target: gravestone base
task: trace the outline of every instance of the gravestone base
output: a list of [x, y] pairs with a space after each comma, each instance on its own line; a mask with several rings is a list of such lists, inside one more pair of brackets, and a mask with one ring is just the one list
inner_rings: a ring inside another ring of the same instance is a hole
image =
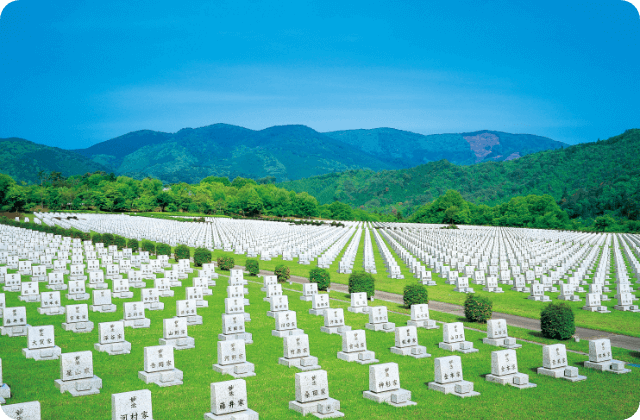
[[601, 295], [600, 296], [600, 300], [603, 301], [607, 301], [611, 300], [608, 295], [603, 294]]
[[596, 362], [584, 361], [584, 367], [604, 372], [609, 372], [617, 374], [623, 374], [630, 373], [632, 370], [624, 368], [625, 362], [620, 361], [616, 360], [611, 360], [603, 362]]
[[[174, 281], [170, 281], [169, 284], [171, 288], [178, 287], [182, 287], [182, 282], [179, 280], [172, 280]], [[180, 275], [178, 278], [182, 278]], [[185, 276], [184, 278], [186, 278]]]
[[69, 289], [67, 284], [56, 284], [54, 285], [48, 285], [45, 287], [49, 290], [60, 291]]
[[391, 333], [395, 332], [395, 325], [396, 324], [387, 322], [388, 323], [379, 323], [375, 324], [367, 323], [365, 324], [365, 328], [373, 331], [382, 331], [387, 333]]
[[28, 359], [33, 359], [37, 361], [50, 360], [56, 360], [60, 358], [61, 352], [61, 347], [55, 346], [50, 348], [38, 349], [31, 350], [23, 347], [22, 352], [24, 356]]
[[561, 378], [573, 382], [584, 381], [588, 377], [577, 374], [577, 368], [570, 369], [572, 370], [575, 369], [576, 371], [574, 376], [567, 376], [566, 371], [568, 367], [561, 367], [553, 369], [543, 368], [545, 367], [538, 367], [537, 370], [537, 374], [541, 375], [548, 376], [555, 378]]
[[159, 296], [162, 297], [174, 297], [174, 291], [172, 290], [162, 290], [160, 291], [159, 292]]
[[145, 318], [143, 319], [127, 320], [123, 320], [124, 324], [125, 327], [138, 328], [149, 328], [150, 326], [150, 319]]
[[[312, 414], [320, 419], [344, 417], [344, 413], [340, 412], [340, 402], [332, 398], [328, 398], [325, 400], [302, 403], [295, 401], [289, 401], [289, 409], [293, 410], [305, 416], [308, 414]], [[331, 407], [331, 410], [328, 410], [327, 407]]]
[[40, 301], [41, 296], [39, 294], [37, 295], [32, 295], [22, 296], [18, 296], [18, 298], [20, 301], [27, 302], [40, 302], [41, 300]]
[[213, 364], [213, 370], [224, 375], [224, 374], [228, 374], [235, 378], [242, 378], [256, 376], [254, 364], [249, 362], [247, 362], [238, 364], [228, 365]]
[[251, 321], [250, 314], [245, 312], [244, 314], [245, 322], [249, 322]]
[[559, 300], [571, 301], [574, 302], [581, 301], [581, 300], [578, 296], [572, 295], [560, 295], [556, 298]]
[[97, 351], [104, 352], [110, 355], [129, 354], [131, 351], [131, 343], [127, 341], [122, 341], [124, 342], [106, 344], [94, 343], [94, 347]]
[[445, 282], [445, 284], [450, 285], [454, 285], [454, 287], [456, 283], [455, 279], [449, 280], [448, 278]]
[[246, 345], [247, 344], [251, 344], [253, 343], [252, 338], [252, 334], [250, 333], [240, 333], [236, 334], [219, 334], [218, 336], [218, 340], [222, 341], [235, 340], [244, 340]]
[[290, 368], [293, 367], [297, 368], [302, 371], [306, 371], [322, 369], [320, 365], [318, 365], [318, 361], [317, 357], [311, 356], [307, 357], [297, 358], [293, 358], [289, 359], [284, 357], [279, 358], [278, 363], [282, 365], [286, 366]]
[[199, 308], [208, 308], [209, 306], [209, 302], [205, 300], [196, 300], [196, 307]]
[[511, 349], [515, 349], [523, 347], [521, 346], [523, 345], [515, 343], [515, 339], [510, 338], [512, 337], [493, 339], [484, 337], [483, 340], [483, 344]]
[[267, 316], [273, 318], [275, 318], [275, 313], [280, 312], [284, 312], [282, 311], [267, 311]]
[[56, 388], [60, 390], [61, 393], [68, 392], [74, 397], [99, 394], [102, 387], [102, 380], [98, 377], [94, 375], [93, 378], [65, 381], [58, 379], [54, 381]]
[[88, 300], [90, 296], [88, 293], [80, 293], [78, 294], [66, 294], [66, 298], [70, 300], [79, 301], [81, 301]]
[[350, 312], [355, 313], [368, 313], [370, 312], [370, 308], [368, 307], [349, 307], [346, 309]]
[[637, 305], [623, 305], [625, 306], [620, 305], [616, 305], [615, 304], [614, 309], [622, 311], [636, 312], [640, 312], [639, 306]]
[[535, 301], [544, 302], [550, 302], [551, 300], [549, 296], [544, 295], [542, 296], [528, 296], [527, 299]]
[[123, 278], [123, 276], [119, 274], [115, 275], [108, 275], [107, 274], [106, 279], [111, 280], [122, 280]]
[[551, 287], [551, 286], [549, 287], [543, 287], [543, 291], [546, 292], [557, 293], [558, 291], [559, 290], [555, 287]]
[[85, 281], [87, 280], [87, 276], [73, 276], [73, 275], [69, 277], [70, 282], [71, 281]]
[[501, 288], [497, 287], [485, 287], [481, 290], [488, 292], [495, 293], [504, 293], [504, 292]]
[[6, 384], [2, 384], [0, 387], [0, 404], [5, 404], [7, 399], [11, 398], [11, 394], [10, 387]]
[[152, 275], [143, 275], [140, 277], [144, 280], [156, 280], [157, 278], [155, 274], [150, 274]]
[[513, 287], [512, 286], [511, 291], [519, 292], [523, 292], [524, 293], [529, 292], [529, 289], [525, 287]]
[[435, 286], [438, 284], [435, 281], [431, 280], [422, 280], [422, 284], [426, 286]]
[[306, 296], [302, 295], [304, 296], [300, 296], [300, 300], [310, 302], [308, 301], [312, 301], [312, 296]]
[[130, 281], [129, 283], [130, 287], [137, 288], [145, 288], [146, 286], [146, 282], [142, 281]]
[[57, 307], [49, 307], [43, 308], [41, 307], [37, 308], [38, 313], [42, 315], [61, 315], [66, 313], [66, 308], [61, 306]]
[[409, 320], [407, 323], [408, 326], [414, 326], [418, 328], [433, 329], [437, 329], [440, 327], [436, 324], [436, 320], [418, 320], [420, 321]]
[[592, 312], [605, 313], [609, 313], [612, 311], [608, 311], [606, 306], [585, 306], [581, 309]]
[[367, 350], [358, 352], [348, 352], [350, 353], [340, 351], [337, 354], [338, 359], [348, 362], [355, 362], [362, 365], [380, 362], [375, 357], [375, 352]]
[[325, 313], [326, 308], [324, 309], [309, 309], [309, 314], [317, 316], [324, 316], [324, 311]]
[[410, 356], [417, 359], [431, 357], [431, 354], [427, 353], [426, 346], [415, 345], [417, 346], [401, 347], [394, 347], [396, 346], [390, 348], [391, 353], [403, 356]]
[[376, 393], [371, 391], [363, 391], [363, 397], [378, 403], [387, 403], [395, 407], [404, 407], [408, 406], [417, 405], [416, 402], [411, 401], [411, 392], [400, 388], [396, 390]]
[[3, 289], [6, 292], [20, 292], [20, 286], [4, 286]]
[[99, 283], [91, 283], [87, 284], [87, 287], [93, 289], [106, 289], [109, 287], [107, 283], [103, 282]]
[[211, 412], [204, 414], [204, 418], [208, 420], [259, 420], [259, 416], [258, 413], [250, 409], [246, 409], [246, 410], [234, 413], [219, 415], [214, 414]]
[[155, 372], [150, 373], [145, 371], [139, 371], [138, 374], [139, 379], [143, 380], [146, 384], [153, 383], [161, 387], [166, 387], [173, 386], [182, 385], [183, 374], [182, 370], [174, 369], [169, 371]]
[[162, 302], [154, 302], [152, 303], [144, 303], [144, 308], [148, 310], [155, 311], [160, 310], [164, 310], [164, 303]]
[[112, 305], [90, 305], [89, 307], [92, 312], [109, 313], [115, 312], [117, 308], [115, 304], [110, 304]]
[[7, 327], [0, 327], [0, 335], [6, 335], [10, 337], [26, 336], [27, 334], [27, 330], [30, 325], [26, 324], [28, 325], [23, 325]]
[[486, 380], [490, 382], [497, 383], [503, 385], [510, 385], [520, 389], [533, 388], [538, 386], [532, 383], [528, 382], [528, 375], [520, 373], [514, 373], [506, 375], [499, 376], [490, 374], [486, 375]]
[[129, 292], [131, 291], [127, 292], [114, 292], [112, 293], [112, 297], [117, 298], [126, 299], [133, 298], [133, 292]]
[[[215, 281], [210, 279], [208, 282], [208, 286], [211, 287], [212, 287], [216, 286], [216, 282]], [[216, 273], [213, 278], [217, 279], [218, 277]]]
[[[201, 315], [190, 315], [185, 317], [183, 317], [187, 319], [187, 325], [189, 326], [198, 325], [202, 325], [203, 321], [202, 322], [203, 319]], [[175, 317], [173, 318], [177, 318], [179, 317]]]
[[327, 333], [330, 334], [336, 334], [340, 335], [345, 332], [347, 331], [351, 331], [351, 326], [343, 326], [331, 327], [321, 326], [321, 332]]
[[474, 289], [473, 289], [470, 287], [462, 287], [458, 288], [454, 288], [453, 292], [468, 293], [475, 293]]
[[473, 382], [466, 381], [461, 381], [451, 383], [442, 384], [435, 382], [428, 382], [428, 388], [435, 391], [441, 392], [445, 394], [451, 394], [463, 398], [477, 396], [481, 394], [473, 390], [474, 385]]
[[68, 323], [62, 323], [62, 327], [65, 331], [69, 331], [77, 333], [88, 333], [92, 331], [94, 327], [94, 323], [91, 321], [84, 321], [86, 322]]
[[46, 276], [31, 276], [31, 281], [44, 282], [48, 282], [48, 280]]
[[464, 342], [451, 343], [439, 342], [439, 348], [444, 349], [450, 351], [458, 351], [464, 354], [472, 353], [480, 350], [473, 348], [473, 343], [468, 341], [462, 341]]
[[276, 330], [272, 330], [272, 336], [278, 337], [281, 338], [289, 336], [292, 336], [304, 334], [304, 330], [300, 329], [293, 329], [291, 330], [282, 330], [280, 331]]
[[194, 338], [190, 337], [185, 337], [181, 338], [168, 339], [160, 338], [159, 341], [159, 345], [171, 345], [176, 350], [184, 350], [188, 349], [195, 348], [195, 342]]

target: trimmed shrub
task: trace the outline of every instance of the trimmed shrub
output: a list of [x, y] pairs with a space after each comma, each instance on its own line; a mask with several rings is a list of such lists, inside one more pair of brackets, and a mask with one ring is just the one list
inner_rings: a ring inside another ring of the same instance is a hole
[[278, 282], [283, 282], [289, 279], [290, 277], [290, 270], [288, 266], [283, 265], [279, 265], [275, 267], [274, 273], [277, 277]]
[[464, 303], [464, 313], [468, 321], [484, 323], [492, 317], [492, 302], [488, 298], [468, 293]]
[[415, 283], [406, 285], [404, 289], [403, 299], [404, 305], [408, 308], [415, 304], [428, 304], [428, 292], [426, 287], [420, 283]]
[[118, 250], [121, 250], [126, 247], [126, 240], [124, 237], [117, 235], [115, 235], [114, 238], [114, 242], [113, 244], [117, 246]]
[[171, 247], [167, 244], [158, 243], [156, 247], [156, 254], [159, 255], [165, 255], [170, 257], [171, 255]]
[[548, 338], [560, 340], [566, 340], [572, 337], [575, 332], [574, 314], [570, 306], [562, 302], [563, 303], [551, 303], [541, 311], [541, 328], [543, 336]]
[[108, 233], [104, 233], [102, 236], [102, 240], [104, 244], [105, 248], [111, 245], [114, 245], [114, 237], [112, 234]]
[[260, 270], [259, 265], [259, 261], [255, 259], [247, 259], [245, 263], [245, 267], [247, 271], [249, 271], [250, 275], [252, 276], [256, 276], [259, 274]]
[[349, 289], [349, 293], [357, 293], [366, 292], [369, 299], [374, 296], [375, 290], [374, 284], [375, 280], [371, 274], [363, 271], [357, 271], [352, 273], [349, 277], [348, 283]]
[[[81, 232], [80, 237], [82, 241], [87, 241], [91, 240], [91, 236], [90, 233], [86, 232]], [[36, 226], [37, 228], [37, 225]]]
[[190, 259], [190, 252], [189, 248], [185, 245], [181, 244], [182, 245], [179, 245], [174, 248], [174, 252], [175, 260], [177, 261], [180, 259]]
[[139, 243], [137, 239], [133, 238], [127, 241], [127, 247], [131, 249], [132, 251], [132, 253], [137, 253], [139, 250]]
[[233, 257], [223, 256], [217, 258], [217, 263], [218, 267], [222, 270], [228, 271], [233, 268], [234, 268], [235, 264], [235, 261]]
[[212, 260], [212, 252], [205, 248], [200, 247], [195, 249], [194, 254], [194, 263], [196, 267], [202, 267], [202, 265], [206, 263], [210, 263]]
[[148, 240], [143, 240], [141, 244], [141, 247], [142, 251], [150, 252], [148, 253], [151, 255], [156, 253], [156, 248], [153, 242], [152, 242]]
[[330, 284], [330, 274], [328, 270], [317, 267], [310, 269], [309, 276], [309, 280], [313, 283], [317, 283], [317, 287], [319, 291], [325, 291], [329, 288]]
[[93, 243], [94, 244], [98, 243], [102, 243], [103, 239], [101, 234], [100, 233], [96, 233], [91, 236], [91, 239]]

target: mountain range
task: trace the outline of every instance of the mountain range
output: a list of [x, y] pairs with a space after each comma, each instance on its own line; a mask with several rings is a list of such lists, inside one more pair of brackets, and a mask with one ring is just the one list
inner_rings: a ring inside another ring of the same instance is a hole
[[174, 133], [141, 130], [99, 143], [85, 149], [67, 150], [36, 144], [23, 139], [0, 139], [4, 146], [0, 171], [20, 180], [37, 183], [37, 170], [61, 172], [65, 176], [97, 171], [111, 172], [140, 179], [148, 176], [157, 178], [166, 183], [196, 183], [209, 175], [226, 176], [232, 179], [238, 176], [257, 179], [267, 177], [283, 182], [332, 173], [364, 169], [377, 172], [405, 168], [444, 159], [454, 164], [467, 165], [490, 161], [510, 161], [538, 151], [563, 148], [566, 144], [543, 137], [527, 134], [512, 134], [486, 130], [468, 133], [425, 135], [389, 128], [338, 131], [321, 133], [302, 125], [275, 126], [262, 130], [254, 130], [226, 124], [215, 124], [195, 129], [186, 128]]

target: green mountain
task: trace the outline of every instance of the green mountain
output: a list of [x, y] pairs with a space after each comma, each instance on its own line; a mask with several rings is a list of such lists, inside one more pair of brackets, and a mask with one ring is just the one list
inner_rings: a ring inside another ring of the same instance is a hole
[[17, 180], [35, 183], [39, 182], [38, 171], [51, 172], [59, 172], [66, 177], [77, 174], [84, 174], [88, 172], [109, 171], [106, 167], [72, 151], [57, 148], [43, 145], [19, 138], [0, 139], [0, 172], [8, 175]]
[[418, 206], [432, 201], [450, 189], [458, 190], [464, 198], [474, 203], [491, 205], [503, 203], [516, 196], [551, 194], [572, 217], [590, 217], [613, 210], [630, 219], [640, 211], [640, 129], [633, 129], [607, 140], [581, 144], [560, 149], [534, 153], [515, 160], [499, 162], [487, 162], [466, 166], [455, 165], [445, 160], [429, 163], [406, 169], [376, 172], [369, 170], [348, 171], [282, 183], [281, 187], [299, 192], [305, 191], [317, 198], [321, 204], [330, 203], [337, 200], [367, 209], [387, 209], [391, 208], [413, 210]]
[[359, 148], [363, 151], [392, 163], [398, 168], [407, 168], [434, 161], [445, 159], [452, 163], [466, 165], [488, 161], [498, 161], [513, 160], [531, 153], [545, 150], [558, 149], [568, 145], [545, 137], [527, 134], [513, 134], [495, 131], [482, 130], [477, 132], [429, 135], [425, 135], [389, 128], [366, 129], [329, 132], [323, 134]]

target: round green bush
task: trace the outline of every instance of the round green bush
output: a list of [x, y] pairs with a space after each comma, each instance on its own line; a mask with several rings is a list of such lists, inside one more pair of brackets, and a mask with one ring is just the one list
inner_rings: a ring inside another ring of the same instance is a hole
[[464, 313], [468, 321], [484, 323], [492, 317], [492, 302], [488, 298], [468, 293], [464, 303]]
[[182, 244], [177, 246], [176, 246], [174, 250], [175, 260], [177, 261], [181, 259], [190, 259], [190, 251], [188, 246]]
[[102, 238], [105, 248], [111, 245], [114, 245], [114, 235], [109, 233], [104, 233], [102, 236]]
[[158, 255], [162, 255], [171, 256], [171, 246], [167, 244], [159, 243], [156, 247], [156, 254]]
[[572, 337], [575, 332], [575, 324], [573, 311], [570, 306], [562, 302], [557, 304], [551, 303], [541, 311], [541, 328], [543, 336], [548, 338], [560, 340], [566, 340]]
[[247, 259], [245, 263], [245, 267], [248, 272], [249, 272], [251, 276], [256, 276], [259, 274], [260, 270], [259, 265], [259, 261], [255, 259]]
[[100, 233], [96, 233], [91, 236], [91, 239], [93, 243], [94, 244], [98, 243], [102, 243], [103, 239], [101, 234]]
[[357, 271], [352, 273], [349, 277], [348, 281], [349, 293], [357, 293], [366, 292], [369, 299], [374, 296], [375, 290], [375, 280], [371, 274], [363, 271]]
[[426, 287], [420, 283], [414, 283], [412, 284], [407, 284], [404, 289], [403, 297], [404, 305], [408, 308], [415, 304], [428, 304], [428, 292]]
[[288, 266], [283, 265], [279, 265], [275, 267], [274, 273], [277, 277], [278, 282], [283, 282], [289, 279], [290, 277], [290, 270]]
[[148, 252], [151, 255], [156, 253], [156, 248], [153, 242], [152, 242], [148, 240], [143, 240], [141, 244], [141, 247], [142, 251]]
[[235, 264], [235, 261], [233, 257], [223, 256], [217, 258], [217, 263], [218, 267], [222, 270], [228, 271], [233, 268], [234, 268]]
[[139, 250], [139, 243], [137, 239], [133, 238], [127, 241], [127, 247], [131, 249], [132, 251], [132, 253], [137, 253]]
[[195, 249], [194, 254], [194, 263], [196, 267], [202, 267], [202, 265], [206, 263], [210, 263], [212, 260], [212, 252], [205, 248], [201, 247]]
[[317, 288], [321, 291], [325, 291], [329, 288], [330, 284], [330, 274], [328, 270], [316, 267], [310, 270], [309, 275], [309, 281], [313, 283], [317, 283]]
[[114, 242], [113, 244], [117, 246], [118, 250], [121, 250], [126, 247], [126, 240], [124, 237], [117, 235], [115, 235], [114, 238]]

